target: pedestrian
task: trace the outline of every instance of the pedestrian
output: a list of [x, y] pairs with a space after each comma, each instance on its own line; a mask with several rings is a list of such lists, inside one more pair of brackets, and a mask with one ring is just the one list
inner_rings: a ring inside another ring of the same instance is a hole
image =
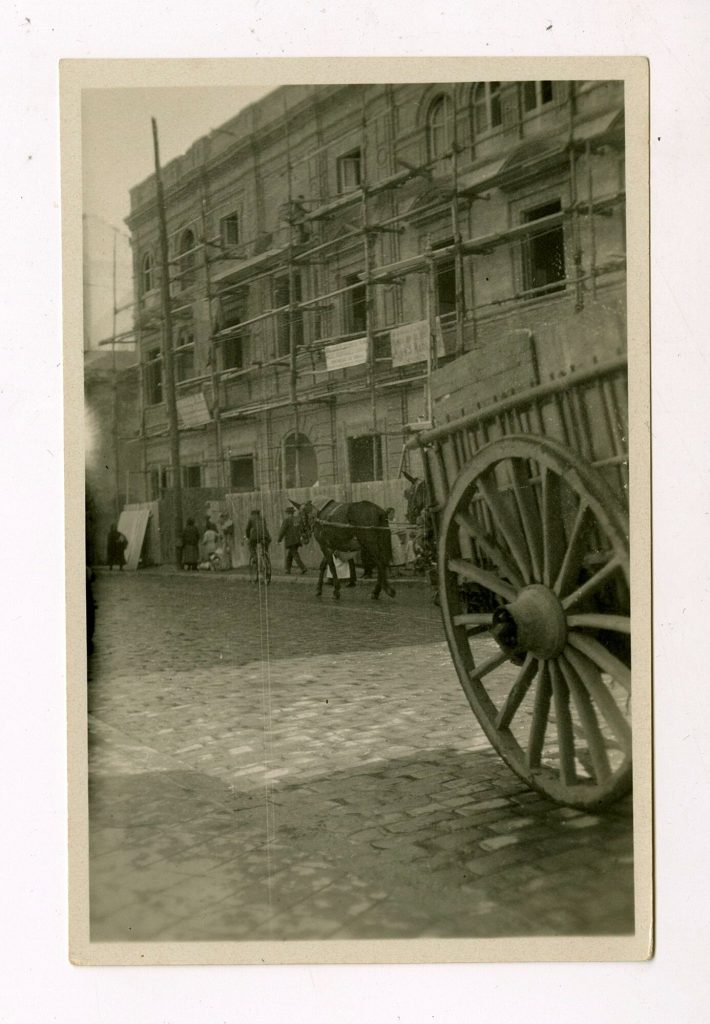
[[117, 529], [116, 524], [111, 524], [108, 535], [107, 544], [107, 560], [110, 571], [116, 564], [121, 572], [126, 563], [125, 554], [125, 550], [128, 544], [127, 538]]
[[393, 567], [401, 569], [405, 561], [404, 551], [403, 546], [399, 532], [394, 525], [394, 521], [395, 511], [393, 507], [389, 507], [386, 512], [390, 524], [391, 546], [392, 556], [391, 563]]
[[301, 574], [305, 574], [307, 569], [300, 556], [299, 549], [301, 542], [301, 526], [294, 514], [294, 507], [285, 508], [285, 513], [278, 537], [277, 544], [283, 540], [286, 551], [285, 560], [285, 573], [290, 576], [292, 563], [295, 559], [297, 567], [301, 570]]
[[206, 521], [205, 530], [203, 534], [201, 543], [202, 549], [202, 558], [204, 563], [210, 568], [214, 567], [215, 556], [217, 547], [218, 537], [218, 533], [209, 516]]
[[182, 533], [181, 556], [181, 563], [186, 570], [195, 571], [197, 570], [199, 559], [199, 532], [196, 526], [193, 518], [188, 518], [187, 523]]
[[253, 559], [256, 555], [257, 544], [261, 543], [267, 553], [271, 540], [271, 536], [268, 527], [259, 510], [252, 510], [250, 514], [245, 533], [246, 539], [248, 543], [250, 551], [250, 555]]
[[219, 528], [220, 540], [222, 548], [222, 563], [224, 569], [232, 569], [232, 554], [234, 539], [234, 524], [232, 520], [226, 512], [222, 512], [219, 517]]
[[404, 570], [408, 572], [410, 568], [414, 573], [416, 566], [416, 554], [415, 545], [416, 533], [413, 529], [408, 529], [405, 534], [404, 553]]

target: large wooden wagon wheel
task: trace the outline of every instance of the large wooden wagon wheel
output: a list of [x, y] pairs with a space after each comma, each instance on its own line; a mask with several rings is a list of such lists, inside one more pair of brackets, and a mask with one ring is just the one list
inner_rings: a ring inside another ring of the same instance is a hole
[[524, 780], [559, 803], [580, 808], [600, 807], [625, 794], [631, 783], [631, 700], [628, 528], [624, 511], [598, 471], [556, 441], [515, 434], [490, 443], [476, 453], [452, 487], [442, 518], [439, 540], [440, 597], [448, 640], [462, 686], [477, 718], [495, 749]]

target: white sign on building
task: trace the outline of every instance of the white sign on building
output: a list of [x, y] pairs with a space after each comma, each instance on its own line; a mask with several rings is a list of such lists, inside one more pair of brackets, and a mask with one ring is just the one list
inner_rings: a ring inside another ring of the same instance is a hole
[[180, 426], [185, 427], [193, 427], [203, 425], [211, 421], [211, 416], [203, 393], [199, 392], [188, 396], [181, 396], [177, 398], [177, 413]]
[[368, 354], [367, 338], [364, 337], [329, 346], [325, 350], [327, 371], [332, 371], [363, 364], [367, 362]]
[[[430, 325], [428, 320], [421, 320], [392, 329], [390, 333], [392, 360], [393, 367], [400, 366], [427, 360], [429, 352]], [[440, 323], [437, 318], [437, 355], [443, 356], [445, 351]]]

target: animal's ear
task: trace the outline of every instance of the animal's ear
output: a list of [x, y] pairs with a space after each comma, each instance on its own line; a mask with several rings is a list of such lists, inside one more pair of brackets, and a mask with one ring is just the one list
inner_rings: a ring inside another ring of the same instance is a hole
[[288, 499], [295, 508], [300, 509], [302, 506], [302, 504], [289, 497], [289, 499]]

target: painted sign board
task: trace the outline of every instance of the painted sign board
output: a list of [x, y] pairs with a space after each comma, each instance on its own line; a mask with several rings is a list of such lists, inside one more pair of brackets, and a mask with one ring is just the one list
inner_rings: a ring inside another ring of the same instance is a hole
[[[393, 367], [406, 365], [427, 360], [429, 351], [430, 326], [428, 320], [420, 320], [392, 329], [390, 333], [392, 358]], [[445, 355], [445, 351], [442, 333], [440, 325], [437, 320], [437, 354], [441, 356]]]
[[325, 350], [327, 371], [332, 371], [366, 363], [368, 358], [367, 343], [367, 338], [364, 337], [329, 346]]
[[181, 396], [177, 398], [177, 409], [179, 424], [183, 427], [191, 427], [200, 426], [210, 422], [211, 418], [203, 392], [199, 392], [194, 394], [185, 396]]

